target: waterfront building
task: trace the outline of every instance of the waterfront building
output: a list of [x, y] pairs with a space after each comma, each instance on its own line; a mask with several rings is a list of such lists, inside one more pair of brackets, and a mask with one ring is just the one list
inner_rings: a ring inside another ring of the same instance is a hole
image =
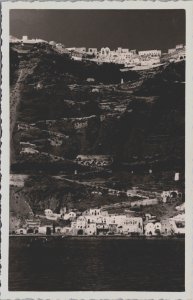
[[83, 215], [86, 219], [88, 224], [91, 223], [102, 224], [106, 224], [108, 221], [109, 215], [107, 211], [101, 211], [101, 209], [91, 209], [89, 210], [85, 210], [87, 211], [83, 212]]
[[176, 216], [175, 216], [169, 220], [171, 226], [171, 230], [174, 235], [185, 235], [185, 214], [180, 214]]
[[106, 235], [109, 231], [109, 226], [107, 224], [99, 223], [96, 225], [97, 233], [97, 235]]
[[46, 235], [47, 231], [47, 226], [40, 226], [38, 232], [39, 230], [39, 234]]
[[154, 236], [155, 234], [155, 228], [154, 223], [150, 222], [151, 223], [147, 223], [144, 227], [146, 237], [147, 236]]
[[34, 234], [32, 233], [37, 234], [39, 232], [40, 222], [40, 220], [36, 220], [32, 219], [33, 220], [26, 220], [26, 227], [27, 233]]
[[62, 228], [60, 226], [56, 226], [54, 230], [55, 230], [55, 234], [61, 234], [62, 232]]
[[117, 233], [117, 228], [116, 224], [109, 224], [109, 232], [110, 236], [112, 233], [113, 235]]
[[73, 226], [72, 225], [73, 221], [71, 224], [71, 227], [67, 226], [61, 228], [61, 234], [68, 235], [75, 235], [76, 233], [76, 231], [74, 231], [75, 227]]
[[126, 215], [110, 214], [106, 221], [108, 225], [111, 224], [116, 224], [118, 226], [122, 226], [126, 221], [126, 217], [127, 219]]
[[162, 235], [166, 236], [171, 235], [171, 225], [169, 219], [163, 219], [165, 220], [161, 220], [161, 235]]
[[27, 234], [27, 230], [24, 228], [19, 228], [14, 232], [17, 234], [22, 235]]
[[155, 236], [159, 235], [157, 236], [161, 235], [162, 229], [162, 224], [160, 222], [156, 221], [155, 222], [151, 221], [153, 222], [148, 222], [144, 227], [145, 235], [148, 236]]
[[140, 217], [127, 217], [124, 223], [123, 229], [123, 233], [133, 234], [131, 233], [141, 234], [139, 235], [143, 234], [143, 219]]
[[88, 224], [92, 223], [96, 223], [100, 221], [99, 220], [100, 216], [96, 215], [91, 215], [89, 214], [84, 216]]
[[83, 216], [79, 216], [76, 221], [76, 225], [74, 222], [74, 225], [77, 230], [77, 234], [83, 234], [87, 226], [87, 221], [85, 217]]
[[96, 223], [89, 223], [85, 229], [85, 234], [88, 235], [96, 235], [97, 233], [97, 227]]
[[161, 233], [161, 223], [159, 222], [157, 222], [154, 224], [155, 234], [160, 235]]

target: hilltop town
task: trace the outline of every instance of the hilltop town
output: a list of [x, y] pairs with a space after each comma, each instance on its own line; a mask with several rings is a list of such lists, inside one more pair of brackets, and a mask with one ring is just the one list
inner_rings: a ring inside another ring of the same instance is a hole
[[19, 234], [83, 236], [104, 235], [177, 236], [185, 234], [184, 144], [184, 121], [185, 46], [180, 44], [164, 53], [160, 50], [149, 50], [141, 51], [119, 48], [115, 51], [105, 47], [100, 49], [80, 47], [66, 48], [63, 44], [36, 39], [29, 39], [25, 35], [21, 40], [10, 36], [10, 52], [11, 84], [10, 95], [11, 165], [10, 188], [10, 234]]
[[155, 49], [151, 50], [141, 50], [131, 49], [119, 47], [115, 50], [112, 50], [108, 47], [102, 47], [100, 50], [96, 48], [76, 47], [65, 47], [63, 44], [52, 41], [49, 42], [41, 39], [28, 39], [28, 36], [24, 36], [20, 39], [10, 36], [10, 43], [15, 44], [21, 44], [21, 51], [27, 51], [31, 45], [40, 44], [49, 44], [54, 49], [60, 53], [67, 54], [74, 60], [79, 61], [92, 61], [98, 64], [107, 63], [112, 63], [122, 65], [126, 68], [133, 70], [142, 70], [154, 68], [166, 63], [167, 62], [176, 62], [185, 60], [185, 45], [181, 44], [176, 45], [175, 47], [170, 49], [165, 53], [160, 50]]

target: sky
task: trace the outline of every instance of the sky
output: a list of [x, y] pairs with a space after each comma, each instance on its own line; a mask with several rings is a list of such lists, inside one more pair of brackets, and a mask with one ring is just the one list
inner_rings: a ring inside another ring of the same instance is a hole
[[162, 51], [173, 47], [179, 43], [185, 43], [185, 10], [35, 10], [30, 9], [26, 10], [14, 9], [10, 11], [10, 34], [21, 39], [22, 35], [27, 35], [31, 38], [39, 38], [64, 44], [67, 47], [96, 47], [99, 49], [104, 46], [109, 46], [112, 50], [118, 47], [141, 50], [161, 49]]

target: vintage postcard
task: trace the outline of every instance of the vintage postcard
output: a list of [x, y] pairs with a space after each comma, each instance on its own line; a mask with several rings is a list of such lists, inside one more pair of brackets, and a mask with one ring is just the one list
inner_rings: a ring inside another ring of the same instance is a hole
[[193, 102], [192, 98], [193, 40], [193, 3], [188, 1], [158, 2], [145, 1], [39, 2], [2, 2], [2, 138], [1, 171], [2, 175], [1, 202], [2, 219], [1, 238], [1, 299], [174, 299], [191, 300], [193, 293], [192, 250], [193, 225], [192, 220], [193, 145], [192, 136]]

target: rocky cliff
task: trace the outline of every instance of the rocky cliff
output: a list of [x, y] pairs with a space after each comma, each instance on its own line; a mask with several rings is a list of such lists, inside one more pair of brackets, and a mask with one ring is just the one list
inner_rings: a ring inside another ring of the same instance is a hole
[[[179, 161], [184, 159], [184, 121], [185, 101], [184, 78], [184, 63], [171, 64], [152, 71], [147, 71], [128, 76], [124, 84], [118, 84], [122, 76], [119, 70], [114, 67], [109, 67], [103, 70], [84, 62], [73, 62], [66, 56], [56, 53], [48, 47], [43, 49], [37, 47], [25, 53], [19, 53], [17, 49], [11, 51], [11, 108], [11, 132], [14, 137], [14, 152], [16, 156], [15, 161], [30, 161], [32, 155], [34, 160], [36, 155], [21, 154], [21, 142], [28, 142], [34, 145], [35, 149], [41, 152], [67, 159], [75, 158], [79, 154], [111, 154], [115, 156], [117, 161], [130, 163], [146, 161], [152, 163], [156, 161]], [[98, 73], [104, 71], [100, 81]], [[37, 155], [37, 161], [41, 158]], [[89, 82], [91, 76], [93, 81]], [[108, 79], [108, 84], [104, 83]]]
[[[78, 154], [88, 155], [92, 154], [111, 155], [114, 159], [112, 170], [142, 171], [152, 169], [158, 172], [176, 170], [184, 174], [185, 122], [185, 66], [183, 62], [168, 64], [148, 71], [132, 72], [121, 72], [120, 67], [110, 64], [100, 66], [89, 62], [79, 62], [73, 61], [66, 55], [55, 52], [51, 46], [36, 45], [28, 49], [22, 49], [18, 46], [11, 44], [10, 57], [11, 85], [10, 89], [11, 125], [11, 172], [31, 174], [55, 174], [59, 172], [71, 176], [75, 171], [79, 174], [92, 171], [89, 166], [80, 166], [75, 160]], [[67, 190], [59, 190], [54, 178], [53, 188], [55, 193], [50, 192], [50, 196], [39, 192], [36, 198], [34, 189], [30, 199], [29, 187], [24, 187], [22, 192], [28, 200], [34, 212], [41, 211], [45, 208], [44, 198], [48, 204], [51, 196], [54, 204], [53, 208], [57, 210], [62, 200], [62, 193], [67, 197], [68, 193], [74, 202], [87, 198], [87, 191], [83, 192], [82, 196], [77, 196], [75, 187], [66, 186]], [[116, 181], [121, 185], [122, 177], [117, 174]], [[47, 180], [46, 189], [50, 190]], [[124, 182], [129, 182], [127, 177]], [[41, 189], [36, 181], [37, 186]]]

